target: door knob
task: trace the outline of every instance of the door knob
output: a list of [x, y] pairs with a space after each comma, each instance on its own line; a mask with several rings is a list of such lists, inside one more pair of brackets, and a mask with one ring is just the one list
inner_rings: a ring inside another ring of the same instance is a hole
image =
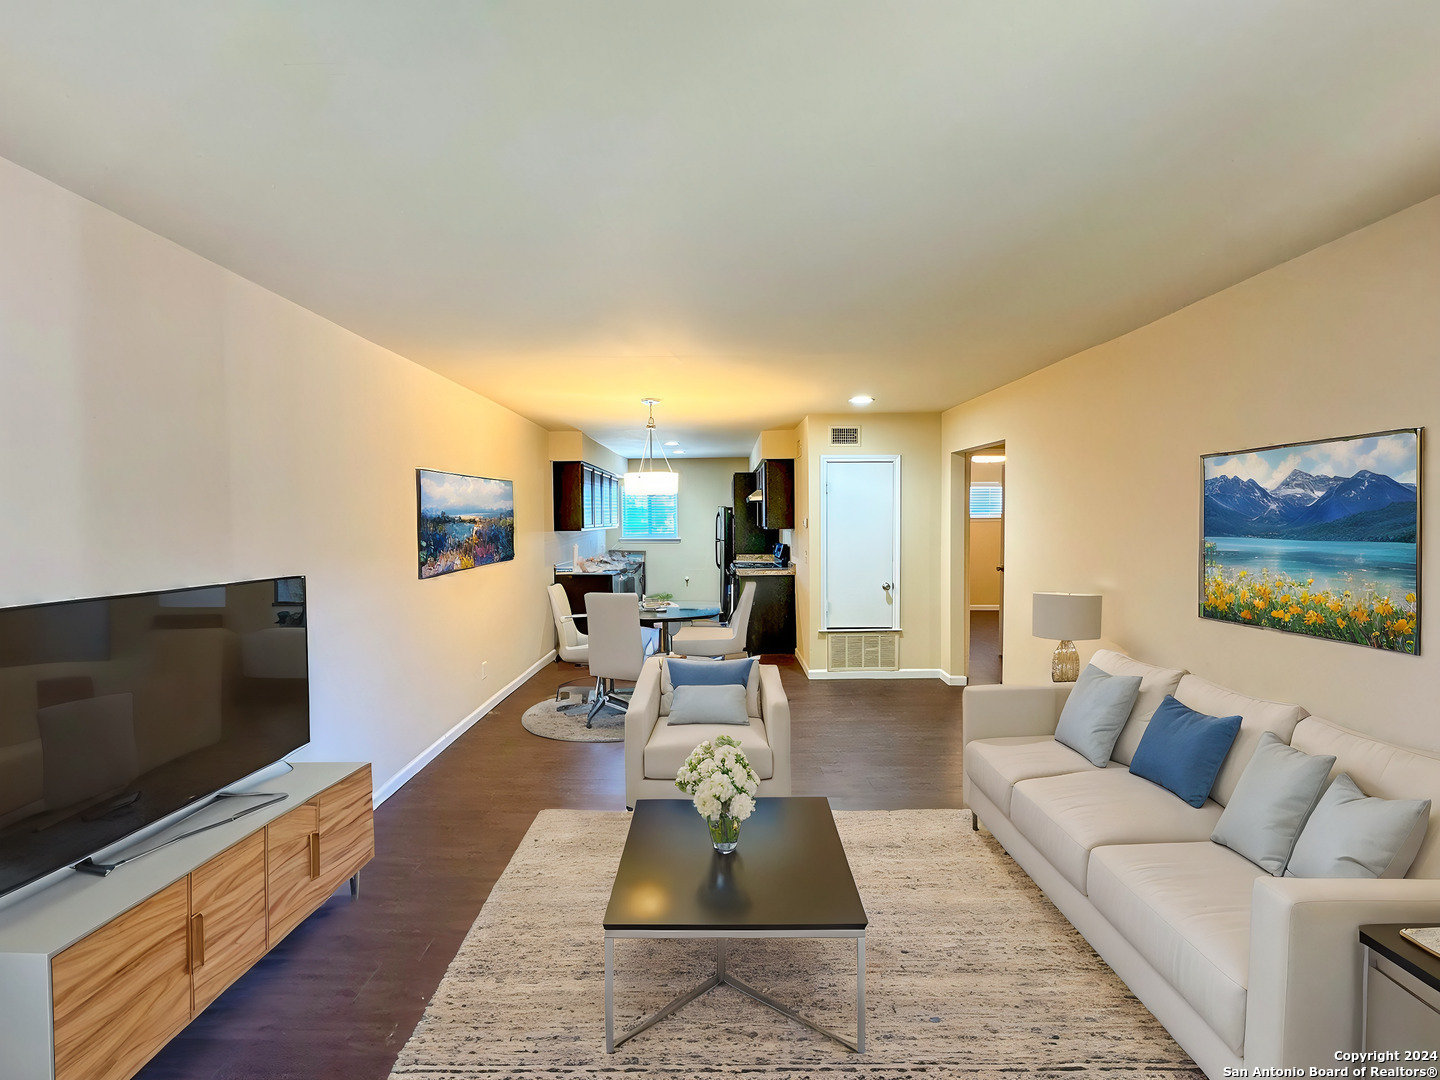
[[888, 582], [882, 583], [882, 589], [888, 592], [892, 589], [892, 583]]

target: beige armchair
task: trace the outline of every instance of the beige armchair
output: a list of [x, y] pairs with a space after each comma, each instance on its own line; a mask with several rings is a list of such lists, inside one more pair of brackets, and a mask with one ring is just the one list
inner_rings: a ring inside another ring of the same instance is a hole
[[676, 772], [698, 743], [725, 734], [736, 737], [760, 779], [758, 797], [787, 796], [791, 794], [790, 709], [777, 666], [757, 665], [749, 725], [668, 725], [660, 656], [648, 658], [636, 683], [626, 715], [624, 744], [626, 803], [632, 810], [639, 798], [687, 798], [674, 784]]

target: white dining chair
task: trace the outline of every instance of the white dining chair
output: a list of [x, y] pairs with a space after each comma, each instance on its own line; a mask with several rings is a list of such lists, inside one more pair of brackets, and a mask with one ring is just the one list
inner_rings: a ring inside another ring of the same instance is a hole
[[[588, 665], [588, 635], [580, 630], [579, 623], [585, 619], [585, 615], [575, 616], [571, 610], [568, 596], [562, 584], [554, 583], [547, 587], [557, 637], [557, 660], [577, 665]], [[579, 703], [559, 710], [566, 713], [574, 713], [589, 707], [589, 677], [569, 680], [559, 685], [556, 690], [556, 702], [560, 700], [563, 691], [571, 687], [582, 686], [586, 688], [581, 694]]]
[[687, 627], [670, 636], [670, 651], [679, 655], [718, 657], [745, 653], [748, 629], [756, 587], [754, 580], [745, 584], [734, 613], [727, 624], [703, 624]]
[[595, 684], [585, 725], [589, 727], [603, 708], [625, 709], [629, 704], [629, 689], [616, 689], [616, 680], [633, 683], [639, 676], [646, 658], [656, 652], [659, 635], [654, 631], [644, 632], [640, 626], [638, 596], [633, 593], [607, 593], [593, 592], [585, 595], [588, 630], [588, 667]]

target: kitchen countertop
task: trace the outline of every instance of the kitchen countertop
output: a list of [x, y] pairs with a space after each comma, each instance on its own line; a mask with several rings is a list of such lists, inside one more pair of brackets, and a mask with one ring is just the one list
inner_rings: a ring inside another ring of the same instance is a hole
[[794, 576], [796, 568], [792, 565], [784, 568], [760, 568], [732, 567], [737, 576]]

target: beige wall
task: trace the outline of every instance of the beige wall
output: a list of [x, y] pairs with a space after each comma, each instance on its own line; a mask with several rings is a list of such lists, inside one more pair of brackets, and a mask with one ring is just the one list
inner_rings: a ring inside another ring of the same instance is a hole
[[[10, 163], [0, 163], [0, 441], [0, 605], [288, 574], [308, 575], [313, 709], [310, 759], [372, 760], [378, 788], [552, 647], [551, 621], [540, 590], [548, 577], [542, 552], [550, 521], [547, 434], [536, 425]], [[513, 479], [517, 532], [515, 560], [424, 581], [417, 580], [415, 468], [421, 467]]]
[[821, 625], [820, 544], [820, 494], [817, 482], [821, 456], [848, 454], [899, 454], [901, 458], [901, 624], [900, 665], [902, 669], [940, 669], [940, 512], [941, 456], [939, 452], [940, 414], [867, 414], [860, 418], [862, 444], [840, 448], [828, 446], [830, 426], [853, 426], [858, 419], [852, 414], [808, 416], [799, 427], [799, 456], [796, 462], [796, 524], [791, 542], [797, 573], [798, 653], [809, 668], [825, 668], [825, 639], [816, 628]]
[[[970, 589], [969, 604], [973, 607], [998, 607], [1001, 598], [1002, 574], [995, 568], [1003, 562], [1003, 521], [990, 519], [972, 519], [970, 523]], [[972, 463], [971, 479], [975, 482], [1001, 482], [1003, 478], [1003, 465], [996, 463]]]
[[[1097, 347], [943, 414], [942, 443], [947, 469], [951, 452], [1004, 440], [1007, 457], [1006, 575], [1010, 601], [1005, 630], [1006, 681], [1044, 681], [1053, 644], [1031, 637], [1028, 597], [1036, 590], [1095, 591], [1104, 594], [1104, 641], [1080, 643], [1083, 657], [1101, 644], [1121, 648], [1147, 661], [1183, 667], [1247, 693], [1294, 701], [1345, 724], [1414, 745], [1440, 750], [1440, 722], [1433, 696], [1440, 679], [1440, 637], [1424, 631], [1420, 658], [1198, 619], [1199, 456], [1206, 453], [1440, 423], [1440, 197], [1331, 243], [1121, 338]], [[1424, 568], [1440, 566], [1440, 530], [1422, 524]], [[1432, 451], [1422, 449], [1422, 515], [1433, 518], [1427, 481]], [[1422, 618], [1440, 610], [1440, 595], [1426, 596]], [[944, 617], [945, 635], [959, 632], [951, 609]]]
[[[671, 592], [679, 602], [718, 603], [721, 597], [721, 572], [715, 565], [715, 518], [718, 507], [731, 504], [733, 474], [748, 471], [746, 458], [677, 458], [670, 462], [679, 476], [679, 542], [626, 540], [619, 529], [607, 531], [609, 547], [646, 551], [647, 592]], [[629, 463], [631, 468], [638, 468], [638, 461]]]

